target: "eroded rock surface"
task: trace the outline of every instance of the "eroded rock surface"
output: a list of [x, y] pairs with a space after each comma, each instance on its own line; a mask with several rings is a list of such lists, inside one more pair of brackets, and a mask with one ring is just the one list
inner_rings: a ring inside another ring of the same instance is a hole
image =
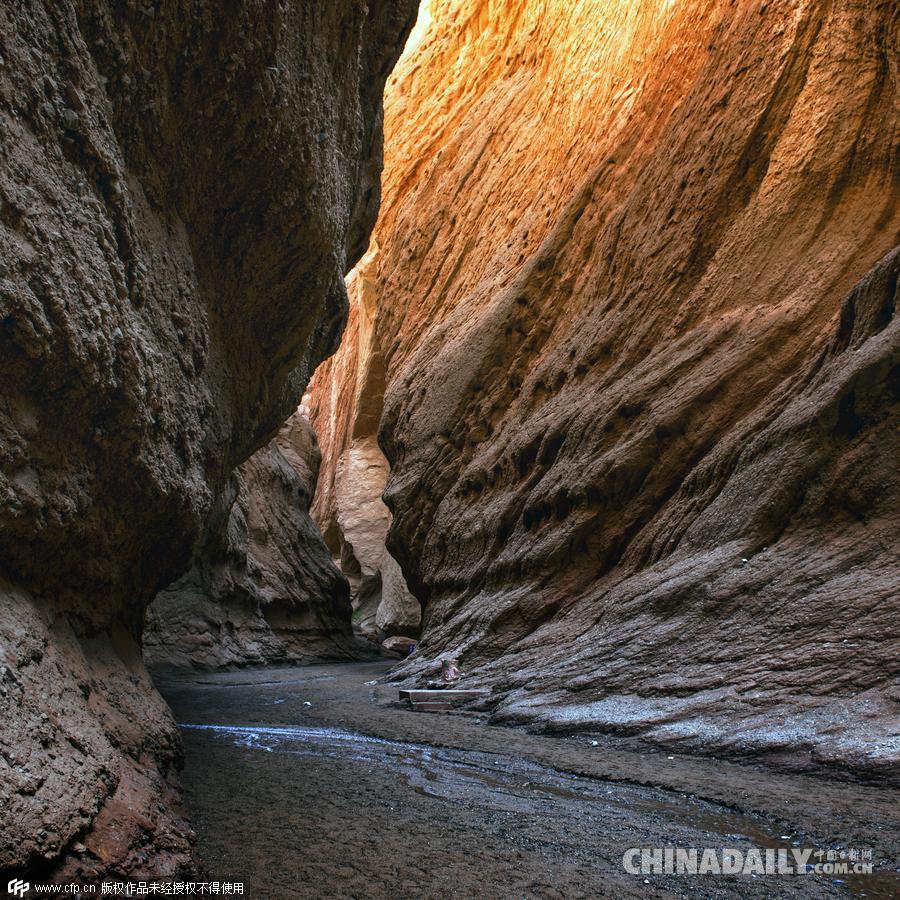
[[276, 439], [240, 466], [220, 500], [221, 510], [211, 519], [209, 535], [191, 571], [159, 594], [148, 609], [143, 637], [144, 661], [154, 666], [210, 668], [278, 663], [301, 663], [357, 656], [358, 650], [352, 636], [349, 584], [334, 564], [320, 534], [308, 514], [321, 458], [314, 433], [305, 418], [295, 413], [281, 429]]
[[[899, 762], [897, 658], [900, 654], [900, 563], [897, 401], [900, 334], [896, 309], [898, 210], [898, 21], [889, 3], [859, 0], [746, 3], [518, 0], [433, 2], [431, 26], [391, 79], [386, 104], [385, 204], [375, 233], [374, 254], [363, 266], [372, 336], [383, 369], [379, 440], [392, 466], [385, 496], [394, 516], [387, 544], [425, 608], [423, 643], [401, 674], [433, 673], [442, 656], [459, 656], [470, 677], [496, 687], [495, 719], [565, 729], [603, 729], [721, 753], [787, 752], [800, 759], [879, 769]], [[320, 398], [341, 392], [360, 363], [348, 331], [345, 363], [315, 390]]]
[[396, 635], [418, 635], [421, 621], [421, 605], [409, 590], [399, 565], [384, 545], [392, 517], [382, 498], [389, 472], [388, 462], [378, 443], [376, 433], [382, 410], [384, 375], [382, 353], [372, 337], [376, 307], [364, 264], [359, 266], [348, 280], [350, 311], [345, 337], [338, 352], [321, 365], [310, 388], [311, 403], [310, 418], [322, 443], [323, 463], [312, 512], [313, 516], [352, 587], [354, 622], [360, 632], [373, 638]]
[[175, 724], [145, 677], [137, 644], [145, 605], [158, 590], [185, 572], [232, 470], [268, 441], [296, 405], [313, 368], [336, 344], [347, 310], [343, 276], [365, 247], [379, 201], [382, 88], [414, 16], [414, 2], [288, 0], [272, 5], [191, 0], [178, 6], [81, 0], [26, 0], [0, 7], [0, 503], [0, 658], [3, 674], [0, 710], [0, 869], [73, 877], [80, 873], [175, 874], [187, 864], [191, 835], [166, 786], [179, 755]]

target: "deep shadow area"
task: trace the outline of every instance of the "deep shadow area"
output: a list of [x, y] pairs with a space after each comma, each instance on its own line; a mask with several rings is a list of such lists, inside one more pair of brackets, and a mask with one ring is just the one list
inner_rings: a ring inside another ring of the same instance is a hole
[[[179, 721], [187, 759], [182, 781], [209, 878], [244, 882], [249, 897], [761, 897], [897, 897], [900, 883], [889, 858], [900, 823], [895, 791], [772, 772], [758, 767], [651, 752], [639, 753], [594, 746], [584, 737], [554, 738], [484, 725], [479, 713], [426, 714], [409, 711], [396, 702], [396, 688], [376, 682], [389, 667], [386, 662], [198, 674], [157, 673], [156, 681]], [[876, 873], [866, 877], [630, 876], [623, 870], [622, 855], [629, 847], [752, 847], [873, 848]]]

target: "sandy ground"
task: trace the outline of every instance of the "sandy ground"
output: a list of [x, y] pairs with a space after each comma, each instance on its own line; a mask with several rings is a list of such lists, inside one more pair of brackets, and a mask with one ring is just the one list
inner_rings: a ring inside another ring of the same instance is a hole
[[[396, 686], [379, 683], [389, 664], [370, 663], [201, 674], [157, 673], [156, 680], [183, 727], [186, 761], [182, 782], [209, 878], [245, 882], [245, 895], [253, 898], [610, 897], [899, 897], [900, 796], [896, 789], [776, 772], [759, 767], [655, 752], [615, 749], [585, 737], [556, 738], [485, 725], [476, 712], [415, 713], [398, 703]], [[626, 849], [664, 847], [873, 849], [874, 875], [743, 876], [627, 874], [621, 860]]]

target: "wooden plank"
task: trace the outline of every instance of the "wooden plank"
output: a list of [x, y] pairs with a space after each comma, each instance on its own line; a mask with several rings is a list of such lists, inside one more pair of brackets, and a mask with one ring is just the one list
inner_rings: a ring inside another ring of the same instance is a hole
[[422, 701], [420, 702], [411, 702], [412, 709], [416, 711], [444, 711], [451, 710], [453, 705], [449, 702], [427, 701]]
[[416, 689], [400, 689], [399, 698], [414, 701], [424, 701], [437, 700], [448, 701], [473, 699], [488, 695], [490, 691], [479, 689], [462, 690], [458, 689], [423, 690]]

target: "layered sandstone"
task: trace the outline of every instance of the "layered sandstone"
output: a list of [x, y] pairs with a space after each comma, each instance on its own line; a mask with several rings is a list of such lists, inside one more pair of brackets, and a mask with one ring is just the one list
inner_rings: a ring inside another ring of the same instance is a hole
[[304, 663], [354, 657], [358, 651], [352, 636], [349, 583], [335, 566], [320, 534], [308, 514], [321, 458], [314, 433], [305, 418], [297, 413], [286, 422], [275, 439], [236, 470], [211, 519], [209, 534], [190, 572], [159, 593], [146, 612], [142, 654], [147, 664], [160, 667], [216, 668], [248, 665]]
[[269, 441], [296, 404], [312, 370], [335, 346], [347, 312], [343, 276], [365, 247], [379, 202], [382, 88], [414, 16], [413, 2], [288, 0], [272, 5], [194, 0], [179, 4], [25, 0], [0, 7], [0, 506], [0, 808], [0, 869], [73, 877], [99, 874], [172, 874], [189, 863], [191, 837], [167, 787], [179, 754], [175, 723], [145, 677], [138, 644], [145, 605], [155, 592], [185, 572], [233, 468]]
[[[385, 495], [394, 517], [387, 543], [425, 609], [422, 648], [401, 673], [435, 672], [442, 655], [462, 656], [463, 668], [495, 688], [495, 719], [565, 729], [603, 729], [693, 748], [740, 753], [776, 752], [870, 769], [897, 765], [900, 564], [897, 402], [900, 334], [895, 308], [898, 260], [898, 21], [890, 2], [776, 0], [732, 4], [703, 0], [499, 0], [432, 0], [431, 25], [388, 83], [385, 202], [364, 270], [372, 335], [382, 366], [379, 439], [392, 467]], [[348, 331], [345, 362], [317, 387], [317, 398], [340, 395], [359, 363]]]

